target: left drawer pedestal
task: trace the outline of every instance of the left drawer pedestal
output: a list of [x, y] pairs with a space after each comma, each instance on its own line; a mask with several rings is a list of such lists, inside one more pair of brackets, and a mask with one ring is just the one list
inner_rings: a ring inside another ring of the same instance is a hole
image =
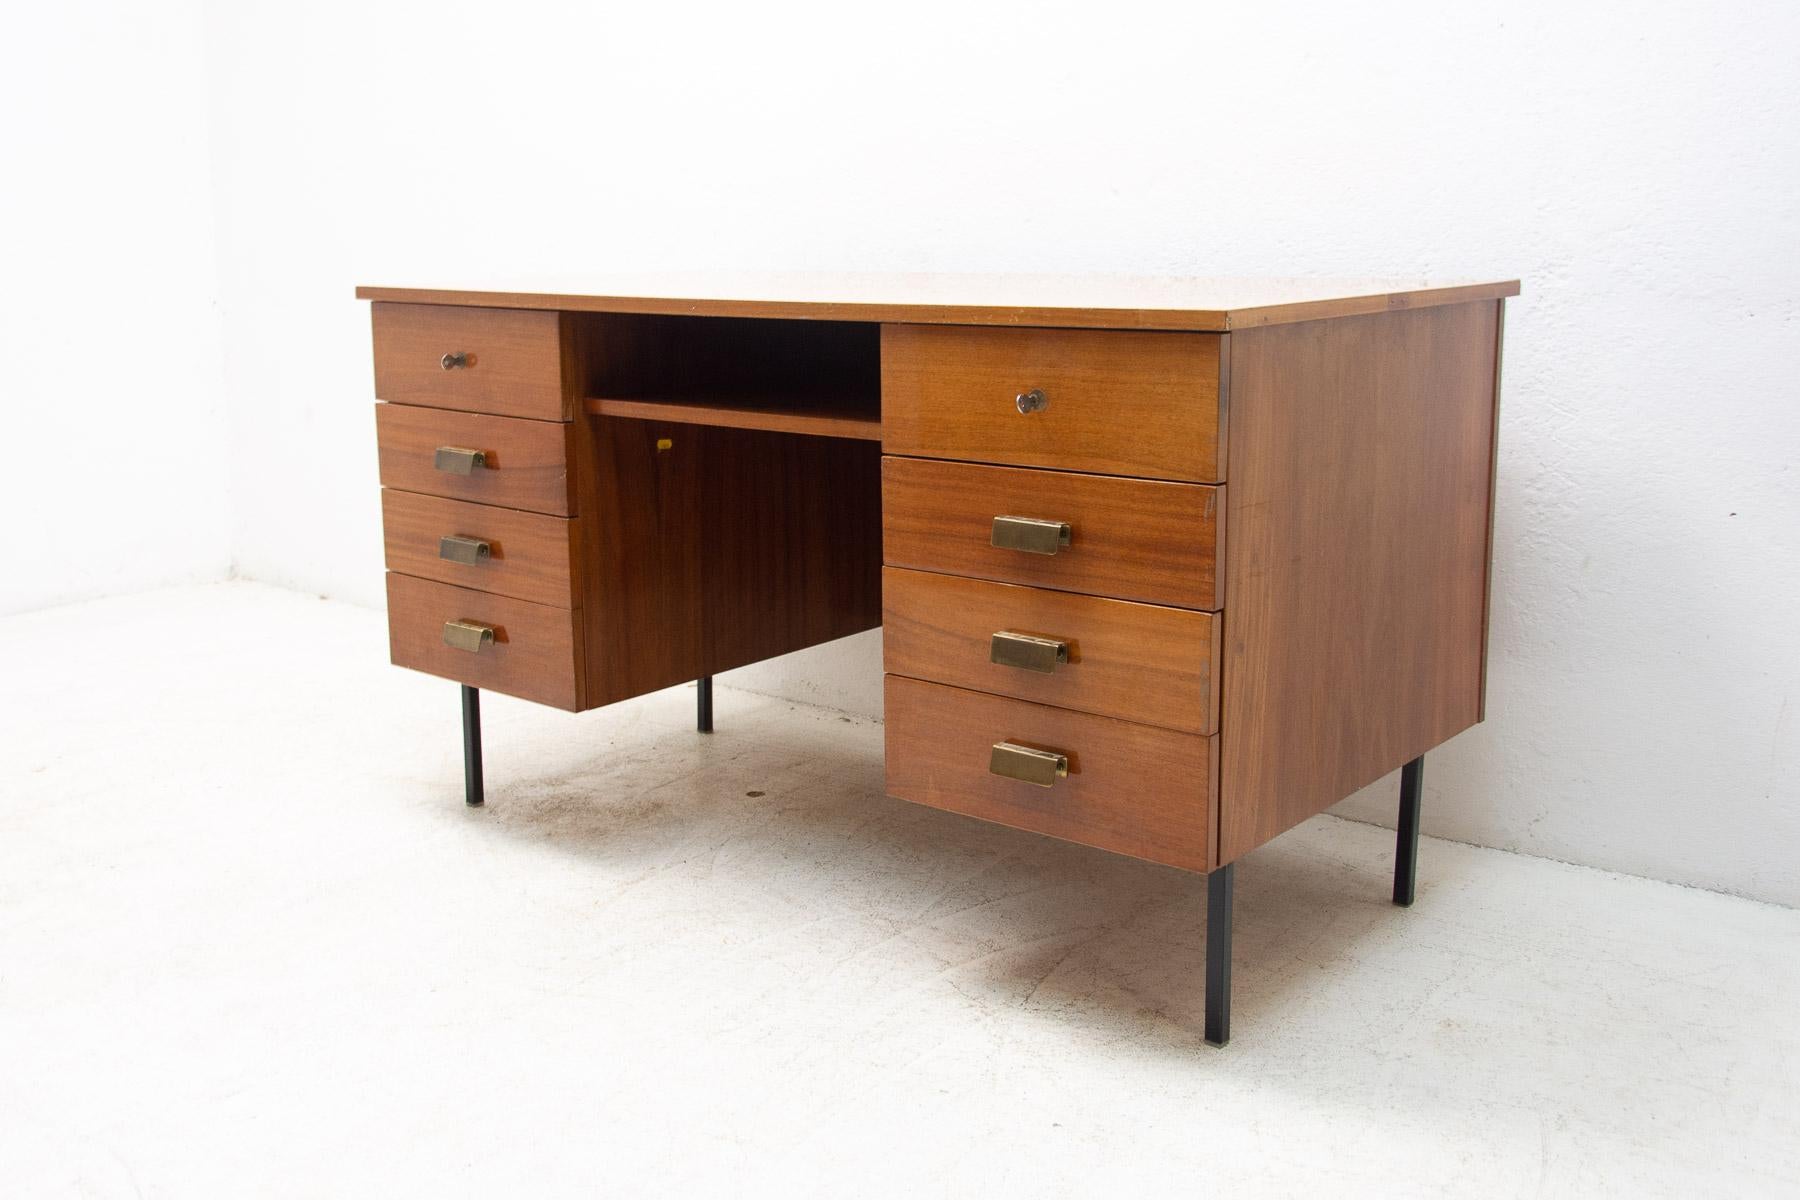
[[392, 662], [466, 684], [579, 712], [587, 703], [583, 627], [582, 523], [578, 516], [578, 432], [575, 426], [569, 324], [556, 312], [379, 304], [373, 310], [378, 435]]

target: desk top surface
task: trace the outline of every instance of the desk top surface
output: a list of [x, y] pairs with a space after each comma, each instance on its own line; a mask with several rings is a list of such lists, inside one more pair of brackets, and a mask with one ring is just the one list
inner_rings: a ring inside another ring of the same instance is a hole
[[357, 298], [377, 301], [573, 311], [857, 321], [1217, 331], [1506, 297], [1519, 295], [1519, 281], [1425, 281], [1414, 279], [1237, 279], [1086, 275], [820, 274], [669, 273], [495, 280], [474, 289], [466, 279], [443, 287], [358, 287]]

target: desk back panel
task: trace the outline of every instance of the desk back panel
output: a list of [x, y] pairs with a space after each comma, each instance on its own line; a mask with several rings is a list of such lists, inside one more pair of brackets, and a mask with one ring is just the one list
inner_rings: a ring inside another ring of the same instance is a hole
[[588, 545], [583, 560], [590, 706], [608, 703], [877, 627], [881, 620], [880, 448], [872, 442], [644, 420], [589, 417], [579, 439], [578, 490]]

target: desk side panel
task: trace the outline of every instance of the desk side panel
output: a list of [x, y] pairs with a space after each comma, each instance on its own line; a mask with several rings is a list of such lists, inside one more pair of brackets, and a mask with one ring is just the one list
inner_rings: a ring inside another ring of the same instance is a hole
[[1231, 598], [1225, 612], [1221, 729], [1220, 864], [1227, 863], [1481, 720], [1499, 302], [1488, 301], [1239, 331], [1232, 335], [1230, 448], [1226, 563]]

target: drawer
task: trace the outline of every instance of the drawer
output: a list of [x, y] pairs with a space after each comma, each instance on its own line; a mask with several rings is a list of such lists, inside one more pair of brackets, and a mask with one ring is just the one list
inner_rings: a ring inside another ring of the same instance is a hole
[[565, 385], [562, 316], [555, 312], [383, 303], [375, 303], [372, 310], [376, 394], [379, 399], [401, 403], [555, 421], [572, 418], [572, 388]]
[[[885, 682], [887, 790], [896, 797], [1059, 838], [1191, 870], [1208, 871], [1212, 865], [1212, 831], [1216, 826], [1216, 738], [1178, 732], [888, 675]], [[993, 773], [993, 757], [998, 742], [1066, 756], [1067, 774], [1044, 787]]]
[[[882, 330], [883, 445], [887, 453], [1197, 482], [1223, 480], [1221, 342], [1219, 335], [887, 324]], [[1044, 403], [1032, 412], [1024, 397], [1035, 393]]]
[[384, 487], [562, 516], [576, 512], [570, 481], [571, 425], [387, 403], [376, 405], [380, 481]]
[[[393, 571], [563, 608], [577, 607], [573, 593], [578, 527], [577, 520], [384, 489], [382, 493], [386, 566]], [[445, 537], [460, 539], [453, 547], [443, 544]]]
[[[1197, 609], [1218, 609], [1224, 598], [1217, 576], [1224, 488], [1217, 487], [893, 457], [883, 459], [883, 560], [889, 565]], [[994, 518], [1005, 516], [1068, 524], [1069, 543], [1045, 554], [993, 546]]]
[[[580, 613], [390, 572], [387, 577], [391, 662], [481, 688], [575, 711], [582, 707]], [[483, 640], [477, 649], [459, 649], [445, 642], [445, 625], [453, 621], [492, 629], [492, 640]]]
[[1217, 688], [1212, 665], [1217, 659], [1221, 624], [1213, 614], [889, 567], [883, 573], [884, 668], [890, 673], [1199, 734], [1215, 731]]

